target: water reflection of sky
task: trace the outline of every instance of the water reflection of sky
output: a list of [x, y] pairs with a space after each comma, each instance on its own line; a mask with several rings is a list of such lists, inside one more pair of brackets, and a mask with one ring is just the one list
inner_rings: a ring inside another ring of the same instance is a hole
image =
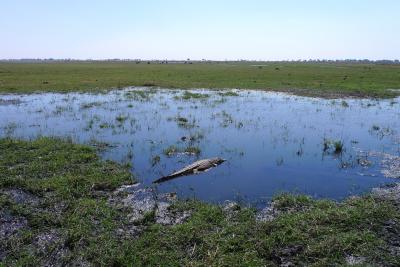
[[[222, 95], [214, 91], [199, 91], [211, 97], [182, 99], [183, 91], [153, 90], [149, 93], [144, 93], [138, 89], [131, 89], [100, 94], [81, 94], [77, 93], [63, 94], [0, 95], [0, 136], [11, 136], [29, 139], [39, 136], [56, 136], [72, 138], [76, 142], [110, 146], [100, 153], [105, 158], [124, 163], [131, 162], [133, 172], [142, 183], [150, 185], [153, 180], [180, 168], [198, 159], [218, 156], [228, 159], [226, 163], [205, 173], [175, 179], [158, 186], [159, 191], [176, 191], [182, 197], [195, 197], [208, 201], [221, 201], [227, 199], [239, 199], [252, 202], [267, 200], [278, 193], [286, 191], [304, 193], [317, 197], [341, 199], [349, 195], [366, 192], [372, 187], [394, 181], [381, 175], [380, 159], [366, 156], [365, 150], [399, 155], [400, 111], [400, 99], [392, 100], [348, 99], [344, 101], [291, 96], [285, 94], [256, 91], [238, 91], [239, 96]], [[345, 146], [342, 154], [335, 154], [331, 150], [324, 152], [323, 140], [341, 140]], [[168, 156], [163, 152], [172, 146], [183, 152], [188, 147], [201, 149], [200, 156], [179, 153]], [[369, 161], [373, 164], [368, 167], [360, 166], [360, 159], [364, 163]]]

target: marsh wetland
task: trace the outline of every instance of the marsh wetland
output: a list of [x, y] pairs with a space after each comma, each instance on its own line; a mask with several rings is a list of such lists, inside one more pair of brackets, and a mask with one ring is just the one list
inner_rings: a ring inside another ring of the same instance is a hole
[[400, 56], [399, 19], [400, 1], [208, 1], [157, 1], [2, 1], [0, 56], [0, 267], [16, 266], [149, 267], [222, 267], [367, 266], [400, 267]]
[[[129, 87], [125, 89], [93, 93], [53, 93], [0, 95], [0, 137], [9, 137], [32, 140], [42, 136], [60, 137], [96, 147], [100, 156], [128, 166], [138, 181], [147, 186], [153, 187], [159, 192], [176, 192], [180, 199], [193, 198], [214, 203], [231, 200], [258, 205], [263, 205], [277, 195], [284, 192], [304, 194], [319, 198], [341, 200], [349, 196], [366, 193], [375, 187], [396, 182], [400, 175], [398, 165], [400, 153], [400, 98], [378, 100], [366, 98], [327, 99], [297, 96], [282, 93], [248, 90], [185, 90], [139, 87]], [[181, 177], [155, 186], [152, 182], [197, 160], [211, 157], [220, 157], [226, 159], [225, 163], [209, 171], [195, 175]]]

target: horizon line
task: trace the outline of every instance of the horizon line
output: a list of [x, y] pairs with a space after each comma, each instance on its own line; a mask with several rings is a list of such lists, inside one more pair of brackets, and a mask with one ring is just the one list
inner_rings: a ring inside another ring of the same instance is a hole
[[54, 58], [48, 57], [50, 58], [0, 58], [0, 61], [121, 61], [144, 62], [342, 62], [346, 61], [351, 62], [393, 62], [400, 63], [400, 59], [384, 59], [386, 58], [378, 59], [359, 58], [329, 59], [320, 58], [312, 59], [282, 59], [278, 60], [258, 59], [196, 59], [192, 59], [188, 58], [184, 59], [161, 59], [131, 58], [88, 58], [84, 59], [76, 58]]

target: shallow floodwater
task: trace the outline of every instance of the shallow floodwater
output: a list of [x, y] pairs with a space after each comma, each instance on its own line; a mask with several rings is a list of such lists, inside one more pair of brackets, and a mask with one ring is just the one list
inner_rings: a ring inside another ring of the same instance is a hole
[[[136, 88], [96, 94], [86, 94], [74, 93], [64, 94], [0, 95], [0, 137], [10, 136], [27, 139], [33, 139], [39, 136], [53, 136], [70, 138], [76, 142], [95, 145], [103, 158], [132, 164], [132, 171], [140, 182], [151, 185], [153, 181], [199, 159], [218, 156], [227, 159], [225, 163], [204, 173], [177, 178], [156, 186], [160, 192], [177, 192], [180, 197], [196, 198], [213, 202], [229, 199], [257, 203], [267, 200], [281, 192], [305, 193], [315, 197], [341, 199], [347, 196], [367, 192], [373, 187], [396, 181], [383, 175], [380, 155], [384, 153], [396, 156], [400, 155], [400, 99], [385, 100], [359, 99], [333, 100], [293, 96], [287, 94], [256, 91], [189, 91]], [[335, 151], [334, 142], [343, 144], [343, 149]]]

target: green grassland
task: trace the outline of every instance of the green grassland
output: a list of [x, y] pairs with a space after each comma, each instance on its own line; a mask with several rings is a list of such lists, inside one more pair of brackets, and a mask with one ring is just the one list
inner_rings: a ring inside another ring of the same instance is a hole
[[[274, 200], [275, 208], [280, 212], [274, 220], [263, 222], [256, 221], [255, 209], [237, 206], [229, 211], [220, 206], [203, 203], [195, 200], [180, 200], [172, 208], [176, 210], [191, 210], [191, 217], [184, 223], [172, 226], [158, 225], [150, 213], [139, 225], [130, 225], [123, 210], [111, 206], [107, 201], [112, 191], [120, 185], [134, 182], [126, 167], [110, 162], [100, 161], [93, 148], [74, 144], [69, 141], [45, 138], [33, 141], [22, 141], [10, 139], [0, 139], [0, 212], [10, 217], [28, 221], [25, 226], [7, 238], [0, 238], [0, 266], [38, 266], [42, 265], [101, 266], [277, 266], [281, 264], [293, 264], [297, 266], [334, 266], [346, 264], [345, 258], [351, 255], [361, 257], [374, 266], [400, 266], [400, 258], [393, 248], [399, 242], [400, 226], [400, 214], [398, 202], [370, 196], [354, 197], [340, 203], [327, 200], [314, 200], [306, 196], [280, 195]], [[17, 201], [4, 192], [12, 189], [21, 190], [30, 196], [25, 202]], [[129, 232], [130, 227], [142, 229], [139, 235], [120, 235], [121, 229]]]
[[211, 63], [197, 62], [190, 64], [161, 64], [154, 62], [137, 64], [133, 62], [88, 62], [82, 62], [0, 63], [0, 93], [28, 93], [38, 91], [67, 92], [74, 91], [93, 91], [101, 89], [119, 88], [129, 86], [156, 86], [170, 88], [214, 88], [218, 89], [229, 88], [258, 89], [282, 91], [287, 91], [302, 95], [333, 96], [356, 96], [389, 97], [400, 94], [386, 89], [400, 89], [400, 65], [359, 64], [343, 63], [329, 63], [241, 62], [215, 62]]

